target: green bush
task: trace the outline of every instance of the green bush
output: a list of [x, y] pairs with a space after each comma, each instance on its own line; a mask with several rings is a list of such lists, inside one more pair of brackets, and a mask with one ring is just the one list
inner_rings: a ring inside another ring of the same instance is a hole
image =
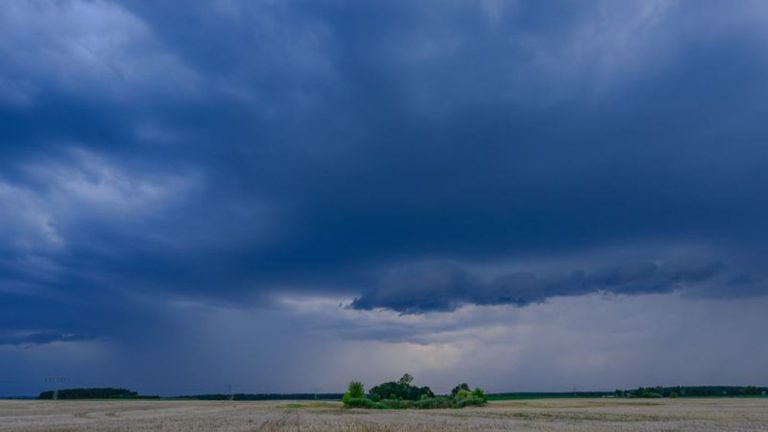
[[451, 393], [451, 397], [435, 397], [429, 387], [417, 387], [410, 384], [414, 380], [412, 376], [406, 374], [397, 382], [391, 382], [382, 384], [371, 389], [370, 398], [365, 398], [365, 390], [362, 382], [354, 381], [349, 384], [347, 392], [343, 395], [342, 400], [345, 407], [352, 408], [381, 409], [433, 409], [462, 408], [466, 406], [481, 406], [487, 403], [487, 398], [484, 391], [480, 388], [476, 388], [471, 392], [467, 383], [462, 383], [456, 386]]
[[348, 392], [352, 398], [363, 398], [365, 393], [363, 384], [358, 381], [351, 381], [348, 387]]
[[430, 398], [421, 400], [414, 403], [414, 407], [420, 409], [438, 409], [453, 408], [453, 402], [450, 398], [442, 397], [438, 397], [436, 398]]
[[394, 409], [406, 409], [415, 407], [415, 401], [407, 400], [387, 399], [383, 399], [379, 403], [387, 408]]
[[433, 398], [435, 395], [429, 387], [419, 387], [412, 385], [413, 378], [410, 374], [405, 374], [397, 381], [386, 382], [373, 387], [370, 390], [371, 396], [375, 395], [382, 399], [396, 399], [417, 401], [423, 398]]
[[456, 399], [454, 407], [459, 408], [463, 408], [467, 406], [481, 406], [486, 405], [487, 401], [483, 399], [474, 397], [470, 397], [465, 399]]
[[359, 399], [363, 399], [365, 395], [364, 392], [364, 387], [362, 383], [358, 381], [352, 381], [348, 386], [348, 390], [342, 397], [342, 401], [345, 405], [349, 405], [349, 401]]
[[460, 383], [451, 390], [451, 397], [456, 397], [459, 391], [464, 390], [468, 391], [469, 393], [470, 389], [467, 383]]
[[485, 393], [483, 389], [482, 389], [478, 387], [472, 391], [471, 396], [473, 398], [481, 399], [487, 402], [487, 398]]
[[347, 398], [344, 403], [346, 408], [384, 409], [438, 409], [461, 408], [468, 406], [482, 406], [487, 403], [484, 399], [469, 397], [465, 399], [453, 399], [445, 397], [437, 397], [435, 398], [425, 399], [417, 401], [390, 399], [385, 399], [378, 402], [365, 398]]
[[463, 389], [461, 389], [455, 394], [454, 399], [467, 399], [471, 397], [472, 396], [470, 391]]

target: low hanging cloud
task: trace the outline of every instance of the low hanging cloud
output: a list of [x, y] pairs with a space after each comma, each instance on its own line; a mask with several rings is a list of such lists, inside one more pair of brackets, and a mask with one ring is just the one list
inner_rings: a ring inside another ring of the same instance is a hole
[[647, 261], [621, 264], [590, 272], [578, 270], [565, 274], [536, 274], [529, 272], [515, 272], [489, 278], [485, 278], [457, 264], [451, 263], [433, 263], [399, 268], [390, 272], [372, 289], [364, 293], [352, 302], [351, 307], [359, 310], [387, 309], [403, 313], [421, 313], [437, 311], [452, 311], [463, 305], [494, 305], [507, 304], [521, 307], [542, 302], [554, 297], [578, 296], [596, 293], [623, 295], [634, 295], [666, 293], [710, 281], [722, 274], [722, 265], [715, 261], [690, 262], [674, 261], [659, 263]]

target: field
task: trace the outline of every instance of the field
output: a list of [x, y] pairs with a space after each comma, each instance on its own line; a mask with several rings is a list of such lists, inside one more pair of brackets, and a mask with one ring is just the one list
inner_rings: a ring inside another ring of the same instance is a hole
[[233, 402], [175, 401], [0, 401], [0, 431], [36, 431], [55, 432], [88, 431], [279, 431], [459, 431], [651, 431], [768, 431], [768, 398], [730, 399], [666, 399], [662, 400], [590, 399], [565, 399], [491, 402], [488, 407], [457, 410], [437, 410], [377, 411], [343, 409], [338, 402]]

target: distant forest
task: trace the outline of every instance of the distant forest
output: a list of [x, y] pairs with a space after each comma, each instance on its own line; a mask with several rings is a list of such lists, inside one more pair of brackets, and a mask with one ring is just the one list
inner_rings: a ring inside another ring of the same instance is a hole
[[661, 397], [706, 397], [725, 396], [729, 397], [752, 396], [764, 396], [768, 394], [768, 387], [744, 386], [675, 386], [673, 387], [642, 387], [632, 390], [615, 390], [614, 395], [618, 397], [644, 397], [648, 398]]
[[764, 396], [768, 395], [768, 387], [746, 386], [682, 386], [658, 387], [640, 387], [635, 389], [621, 390], [616, 390], [612, 392], [588, 391], [581, 392], [577, 391], [571, 392], [525, 392], [493, 393], [488, 395], [488, 400], [536, 399], [557, 398], [575, 398], [615, 397], [638, 398], [713, 397], [741, 397]]
[[[188, 395], [169, 397], [164, 397], [161, 399], [206, 400], [239, 400], [243, 401], [256, 400], [341, 400], [343, 393], [262, 393], [258, 394], [238, 393], [233, 394], [210, 394]], [[58, 390], [57, 399], [159, 399], [159, 396], [141, 395], [134, 391], [122, 388], [78, 388]], [[39, 394], [38, 399], [53, 399], [54, 391], [45, 391]]]
[[155, 399], [159, 396], [141, 396], [136, 392], [123, 388], [114, 388], [106, 387], [104, 388], [82, 388], [64, 389], [56, 391], [43, 391], [38, 397], [38, 399], [54, 399], [54, 395], [59, 399]]
[[[675, 397], [745, 397], [764, 396], [768, 395], [768, 387], [748, 386], [675, 386], [671, 387], [641, 387], [629, 390], [616, 390], [612, 392], [518, 392], [494, 393], [486, 395], [488, 400], [564, 398], [581, 397], [585, 398], [604, 397], [648, 398]], [[234, 394], [205, 394], [168, 397], [162, 399], [209, 400], [236, 400], [240, 401], [273, 400], [342, 400], [343, 393], [238, 393]], [[134, 391], [122, 388], [75, 388], [58, 390], [57, 399], [158, 399], [160, 396], [141, 395]], [[41, 392], [37, 399], [53, 399], [54, 390]]]

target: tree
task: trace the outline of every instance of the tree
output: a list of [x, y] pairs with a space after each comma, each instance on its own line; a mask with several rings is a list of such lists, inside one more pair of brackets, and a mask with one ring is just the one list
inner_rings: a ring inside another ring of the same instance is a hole
[[380, 399], [388, 399], [409, 400], [416, 401], [421, 400], [425, 394], [429, 399], [435, 396], [430, 388], [426, 386], [422, 387], [411, 385], [413, 378], [410, 374], [405, 374], [397, 381], [392, 381], [380, 384], [370, 389], [370, 393], [372, 397], [376, 396]]
[[422, 386], [419, 390], [420, 399], [425, 397], [429, 398], [433, 398], [436, 396], [435, 395], [431, 389], [427, 386]]
[[470, 392], [470, 389], [467, 383], [461, 383], [454, 387], [451, 391], [451, 395], [452, 397], [456, 397], [457, 393], [462, 390], [465, 390], [466, 392]]
[[409, 386], [413, 380], [414, 378], [410, 374], [406, 373], [399, 379], [398, 383], [404, 386]]
[[348, 387], [348, 393], [349, 391], [351, 397], [356, 398], [360, 398], [364, 397], [365, 392], [364, 391], [364, 386], [361, 382], [357, 381], [351, 381]]
[[[138, 393], [124, 388], [76, 388], [59, 390], [57, 396], [60, 399], [97, 399], [120, 398], [134, 398], [139, 397]], [[54, 391], [41, 392], [38, 398], [41, 399], [53, 399]]]
[[353, 381], [349, 383], [347, 392], [342, 396], [342, 402], [346, 405], [348, 405], [352, 399], [360, 399], [364, 398], [365, 394], [364, 387], [362, 383], [358, 381]]
[[487, 398], [485, 393], [483, 389], [479, 387], [477, 387], [472, 391], [471, 396], [474, 398], [481, 399], [479, 400], [487, 401]]
[[471, 392], [465, 389], [459, 389], [454, 397], [455, 399], [460, 400], [469, 399], [471, 396]]

